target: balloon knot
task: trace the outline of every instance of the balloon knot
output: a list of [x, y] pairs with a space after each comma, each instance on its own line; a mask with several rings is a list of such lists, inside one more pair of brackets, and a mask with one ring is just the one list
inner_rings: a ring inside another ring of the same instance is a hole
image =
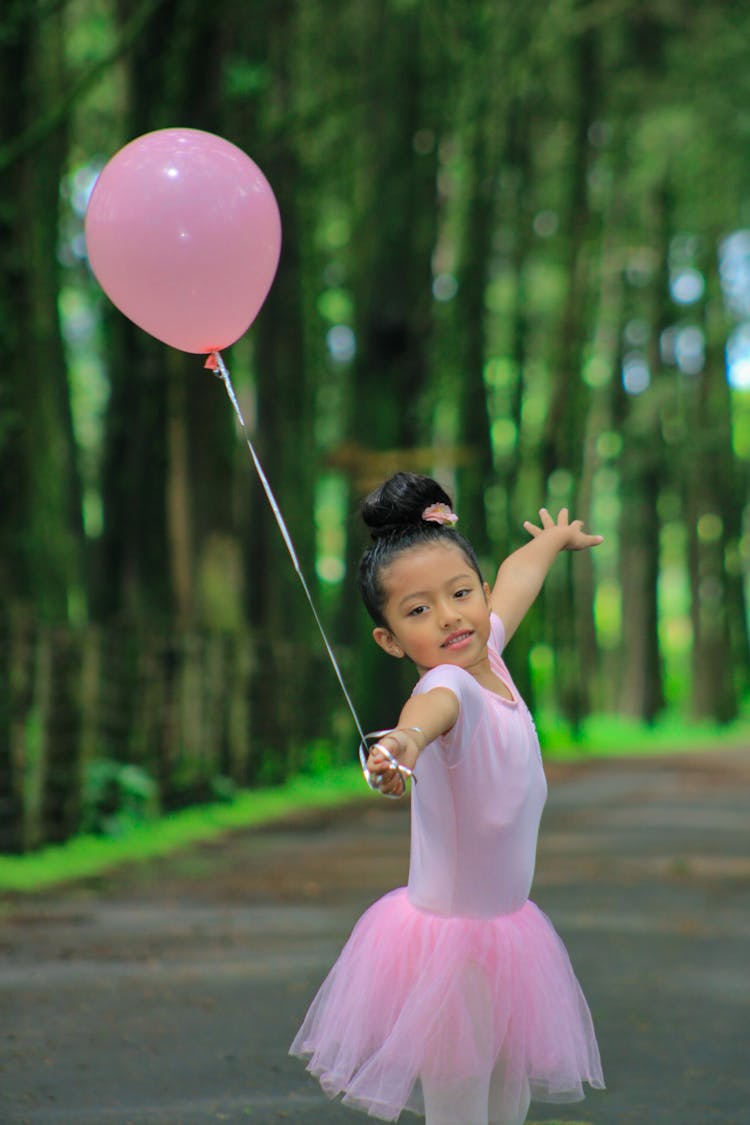
[[220, 370], [220, 365], [217, 354], [216, 352], [211, 352], [207, 357], [203, 368], [213, 371], [215, 373]]

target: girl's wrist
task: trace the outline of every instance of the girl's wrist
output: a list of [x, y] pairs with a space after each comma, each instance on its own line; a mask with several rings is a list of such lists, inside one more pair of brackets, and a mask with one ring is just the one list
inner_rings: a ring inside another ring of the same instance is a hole
[[568, 549], [570, 542], [569, 527], [556, 525], [546, 528], [537, 538], [536, 542], [542, 541], [552, 545], [553, 554], [552, 558]]
[[418, 751], [420, 754], [427, 744], [428, 739], [423, 729], [417, 726], [397, 727], [396, 729], [409, 733], [413, 733], [421, 737], [415, 740], [417, 743]]
[[[400, 726], [392, 729], [387, 735], [381, 737], [386, 738], [390, 736], [397, 736], [401, 734], [405, 734], [416, 747], [418, 755], [420, 754], [427, 744], [428, 740], [426, 734], [422, 728], [415, 726]], [[401, 740], [397, 737], [393, 739], [397, 743], [398, 749], [402, 749]]]

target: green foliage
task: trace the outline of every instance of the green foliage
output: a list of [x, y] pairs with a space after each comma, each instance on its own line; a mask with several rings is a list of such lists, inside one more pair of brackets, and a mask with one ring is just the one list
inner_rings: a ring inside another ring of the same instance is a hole
[[86, 769], [82, 791], [81, 832], [105, 836], [122, 836], [138, 825], [154, 819], [158, 814], [158, 791], [155, 781], [140, 767], [107, 759], [100, 759], [90, 763]]
[[230, 804], [237, 799], [239, 788], [236, 782], [232, 778], [225, 775], [217, 775], [211, 779], [210, 788], [214, 798], [218, 802]]
[[228, 99], [245, 99], [262, 95], [268, 88], [271, 81], [271, 74], [267, 64], [251, 62], [241, 56], [233, 55], [224, 60], [222, 77], [224, 91]]
[[319, 739], [310, 743], [305, 752], [301, 772], [309, 777], [323, 777], [330, 774], [332, 770], [341, 766], [341, 750], [334, 745], [330, 740]]

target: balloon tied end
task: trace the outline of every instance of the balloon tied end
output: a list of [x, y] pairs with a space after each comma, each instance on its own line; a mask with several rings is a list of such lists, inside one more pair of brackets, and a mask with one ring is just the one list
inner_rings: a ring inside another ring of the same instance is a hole
[[204, 368], [211, 371], [216, 375], [219, 374], [221, 366], [218, 354], [217, 352], [211, 352], [207, 357], [204, 364]]

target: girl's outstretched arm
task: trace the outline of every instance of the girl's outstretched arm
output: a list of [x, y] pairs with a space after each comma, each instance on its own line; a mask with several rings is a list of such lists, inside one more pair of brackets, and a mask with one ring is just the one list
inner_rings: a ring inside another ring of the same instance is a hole
[[[438, 687], [422, 694], [410, 697], [402, 708], [397, 727], [390, 733], [381, 737], [380, 741], [401, 764], [413, 769], [422, 750], [432, 741], [452, 728], [458, 718], [459, 704], [457, 696], [448, 688]], [[369, 771], [381, 775], [380, 789], [382, 793], [399, 796], [405, 792], [405, 782], [401, 773], [389, 766], [386, 757], [378, 751], [377, 744], [371, 748], [367, 763]]]
[[602, 542], [602, 536], [584, 533], [581, 519], [570, 522], [567, 508], [562, 508], [556, 522], [544, 507], [540, 512], [541, 527], [525, 520], [524, 526], [533, 539], [510, 555], [500, 566], [491, 595], [491, 607], [503, 622], [506, 642], [510, 639], [537, 596], [552, 564], [561, 550], [581, 550], [595, 546]]

